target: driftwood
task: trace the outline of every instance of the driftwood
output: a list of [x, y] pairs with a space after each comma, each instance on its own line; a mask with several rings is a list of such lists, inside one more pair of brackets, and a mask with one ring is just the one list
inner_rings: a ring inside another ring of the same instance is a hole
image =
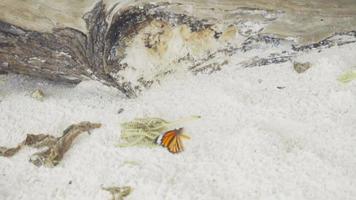
[[[339, 45], [344, 45], [356, 42], [356, 2], [352, 0], [316, 0], [311, 3], [307, 0], [294, 1], [290, 0], [271, 0], [268, 4], [263, 0], [225, 0], [207, 3], [203, 0], [177, 0], [171, 3], [160, 0], [129, 1], [125, 2], [114, 0], [62, 1], [49, 0], [45, 2], [12, 0], [2, 0], [0, 4], [0, 72], [10, 72], [75, 83], [89, 78], [117, 88], [129, 97], [135, 97], [142, 90], [160, 81], [165, 77], [180, 71], [188, 71], [194, 73], [211, 73], [220, 69], [228, 63], [231, 55], [242, 53], [260, 48], [271, 49], [280, 48], [280, 53], [257, 55], [241, 62], [242, 67], [260, 66], [275, 63], [292, 61], [294, 56], [309, 50], [328, 48]], [[285, 40], [292, 37], [296, 40]]]
[[35, 148], [40, 148], [47, 147], [47, 149], [38, 153], [33, 154], [30, 160], [34, 165], [39, 166], [53, 167], [57, 165], [62, 159], [64, 155], [69, 149], [73, 143], [74, 139], [82, 133], [101, 127], [100, 123], [81, 122], [77, 124], [73, 124], [63, 131], [63, 135], [60, 137], [55, 137], [50, 135], [42, 134], [28, 134], [25, 140], [18, 145], [17, 147], [11, 148], [0, 147], [0, 156], [11, 157], [15, 155], [22, 147], [27, 146]]

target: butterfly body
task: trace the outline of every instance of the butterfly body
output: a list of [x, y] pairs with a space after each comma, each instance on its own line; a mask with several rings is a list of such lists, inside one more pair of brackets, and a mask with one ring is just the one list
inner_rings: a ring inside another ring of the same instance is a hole
[[183, 128], [178, 128], [180, 129], [176, 129], [168, 131], [162, 134], [156, 139], [156, 143], [161, 145], [166, 148], [172, 153], [178, 153], [184, 150], [184, 148], [182, 142], [182, 138], [190, 139], [189, 138], [189, 137], [183, 134]]

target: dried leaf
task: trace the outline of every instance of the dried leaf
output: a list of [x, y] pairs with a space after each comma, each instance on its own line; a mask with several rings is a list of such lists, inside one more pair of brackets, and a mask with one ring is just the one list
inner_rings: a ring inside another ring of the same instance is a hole
[[27, 146], [37, 148], [47, 147], [47, 149], [38, 153], [33, 154], [30, 159], [30, 160], [34, 165], [39, 166], [53, 167], [57, 165], [62, 159], [64, 154], [68, 151], [72, 143], [77, 136], [84, 132], [87, 132], [93, 129], [98, 128], [102, 125], [98, 123], [82, 122], [81, 123], [72, 125], [63, 131], [63, 135], [57, 138], [53, 136], [42, 134], [35, 135], [33, 134], [28, 134], [25, 140], [16, 147], [14, 148], [10, 148], [0, 147], [0, 156], [10, 157], [16, 154], [23, 146]]
[[127, 143], [123, 143], [119, 145], [122, 147], [131, 146], [137, 145], [138, 146], [153, 146], [155, 145], [154, 140], [159, 136], [162, 131], [164, 131], [169, 124], [169, 122], [159, 118], [137, 118], [130, 122], [124, 123], [121, 125], [122, 129], [121, 135], [121, 139], [125, 141]]
[[132, 121], [125, 123], [121, 124], [121, 140], [125, 142], [120, 144], [119, 143], [119, 147], [138, 146], [153, 147], [158, 145], [155, 142], [156, 138], [165, 131], [169, 130], [169, 127], [173, 125], [200, 118], [200, 116], [190, 116], [192, 117], [181, 119], [176, 121], [170, 122], [160, 118], [154, 118], [150, 117], [144, 118], [137, 118]]

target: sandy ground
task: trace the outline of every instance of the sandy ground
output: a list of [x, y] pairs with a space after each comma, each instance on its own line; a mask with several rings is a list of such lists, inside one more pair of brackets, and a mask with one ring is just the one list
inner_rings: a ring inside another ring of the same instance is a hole
[[[110, 194], [102, 190], [100, 186], [131, 186], [134, 190], [125, 200], [154, 199], [244, 199], [282, 199], [339, 200], [356, 199], [356, 81], [346, 84], [341, 84], [336, 80], [339, 75], [356, 65], [355, 55], [356, 45], [346, 45], [339, 48], [332, 48], [319, 53], [312, 53], [301, 56], [299, 60], [312, 62], [312, 68], [301, 74], [297, 74], [290, 63], [243, 69], [233, 64], [224, 67], [222, 71], [209, 75], [172, 77], [144, 93], [138, 99], [127, 99], [115, 90], [101, 85], [95, 82], [84, 82], [76, 86], [66, 85], [15, 75], [0, 75], [0, 146], [13, 146], [24, 139], [27, 133], [47, 133], [59, 136], [68, 125], [85, 120], [103, 123], [103, 127], [93, 131], [91, 135], [83, 134], [77, 139], [60, 164], [54, 168], [36, 167], [28, 161], [30, 155], [37, 151], [26, 147], [18, 154], [11, 158], [0, 157], [0, 200], [34, 200], [63, 199], [67, 200], [110, 199]], [[184, 125], [192, 140], [184, 141], [185, 151], [174, 156], [163, 148], [118, 148], [120, 132], [120, 123], [131, 120], [136, 117], [153, 116], [173, 120], [192, 115], [201, 115], [202, 119]], [[31, 92], [40, 87], [46, 94], [46, 99], [42, 102], [30, 97]], [[118, 114], [120, 108], [125, 110]]]

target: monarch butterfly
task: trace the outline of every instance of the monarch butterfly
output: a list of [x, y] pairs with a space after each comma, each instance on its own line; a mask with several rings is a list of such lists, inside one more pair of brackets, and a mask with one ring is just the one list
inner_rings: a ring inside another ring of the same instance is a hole
[[162, 146], [167, 148], [169, 152], [174, 153], [178, 153], [184, 150], [184, 149], [181, 138], [190, 139], [190, 137], [186, 135], [183, 134], [183, 128], [178, 128], [180, 129], [176, 129], [168, 131], [157, 137], [156, 142], [158, 144], [162, 145]]

